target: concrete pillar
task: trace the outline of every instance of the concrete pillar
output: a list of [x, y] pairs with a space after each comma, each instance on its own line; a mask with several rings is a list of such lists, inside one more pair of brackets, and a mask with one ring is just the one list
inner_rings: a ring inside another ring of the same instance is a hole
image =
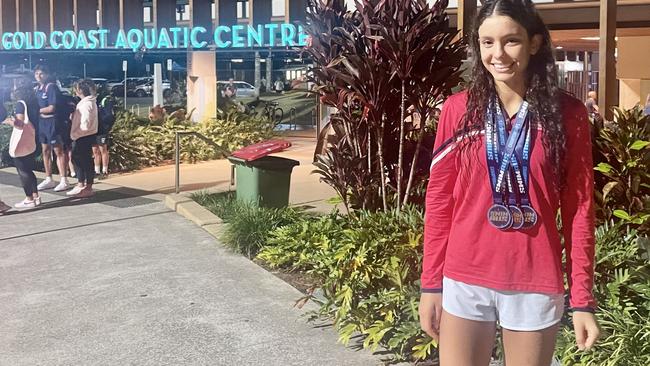
[[33, 4], [34, 12], [33, 11], [35, 31], [41, 31], [47, 33], [51, 32], [50, 17], [50, 0], [33, 0], [34, 6]]
[[153, 16], [154, 28], [170, 28], [176, 26], [176, 0], [153, 0]]
[[616, 43], [615, 39], [616, 29], [616, 0], [600, 0], [600, 24], [599, 57], [599, 90], [598, 92], [600, 112], [606, 120], [613, 121], [613, 113], [611, 108], [618, 104], [616, 92], [616, 64], [615, 53]]
[[459, 34], [463, 37], [468, 36], [471, 31], [472, 25], [477, 13], [477, 0], [458, 0], [457, 27], [457, 28], [461, 33]]
[[11, 32], [16, 32], [16, 22], [17, 18], [16, 9], [16, 0], [0, 0], [0, 33]]
[[650, 58], [650, 36], [637, 36], [633, 37], [619, 37], [617, 43], [618, 52], [617, 69], [617, 76], [620, 81], [619, 88], [619, 103], [622, 108], [630, 108], [639, 103], [643, 106], [646, 97], [650, 91], [650, 67], [647, 66], [647, 62]]
[[272, 76], [273, 65], [272, 58], [270, 56], [266, 58], [266, 77], [267, 83], [266, 88], [267, 86], [267, 91], [272, 89], [272, 86], [275, 80], [274, 80]]
[[73, 0], [50, 0], [51, 18], [50, 23], [53, 30], [73, 30]]
[[30, 32], [34, 31], [34, 11], [33, 7], [34, 3], [30, 0], [17, 0], [17, 27], [18, 31], [25, 32]]
[[74, 13], [76, 18], [75, 27], [75, 31], [82, 30], [86, 31], [98, 28], [97, 20], [98, 0], [74, 0]]
[[259, 52], [256, 51], [255, 53], [254, 76], [254, 86], [258, 88], [260, 88], [261, 84], [261, 60]]
[[207, 33], [200, 34], [198, 38], [199, 41], [205, 41], [209, 43], [212, 41], [213, 27], [212, 19], [211, 14], [211, 0], [188, 0], [190, 7], [190, 27], [194, 27], [201, 26], [207, 29]]
[[194, 122], [199, 122], [205, 119], [212, 118], [216, 118], [217, 104], [217, 90], [216, 53], [212, 51], [188, 51], [187, 68], [187, 111], [195, 110], [191, 117]]
[[143, 0], [120, 0], [120, 28], [126, 30], [132, 29], [133, 28], [142, 29], [144, 25], [143, 14]]

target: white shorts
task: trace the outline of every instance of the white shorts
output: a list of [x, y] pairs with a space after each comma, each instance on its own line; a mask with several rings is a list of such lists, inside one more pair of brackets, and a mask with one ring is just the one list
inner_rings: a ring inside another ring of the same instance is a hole
[[442, 305], [444, 310], [450, 314], [465, 319], [480, 321], [491, 321], [498, 322], [502, 328], [517, 331], [535, 331], [547, 328], [559, 322], [564, 314], [564, 296], [560, 294], [548, 294], [512, 291], [500, 291], [464, 283], [444, 277], [443, 282]]

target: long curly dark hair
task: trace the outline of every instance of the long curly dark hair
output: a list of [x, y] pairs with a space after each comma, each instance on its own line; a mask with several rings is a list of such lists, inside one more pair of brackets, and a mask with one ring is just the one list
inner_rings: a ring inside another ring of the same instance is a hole
[[526, 82], [527, 90], [525, 98], [529, 103], [529, 109], [536, 123], [542, 126], [543, 134], [542, 139], [548, 159], [552, 162], [555, 178], [558, 187], [562, 187], [564, 180], [563, 162], [566, 146], [566, 139], [562, 120], [560, 100], [561, 91], [558, 85], [558, 75], [549, 32], [542, 20], [533, 3], [529, 0], [486, 0], [483, 4], [478, 14], [469, 37], [471, 79], [468, 89], [467, 111], [462, 122], [463, 131], [483, 130], [486, 111], [491, 97], [496, 94], [494, 79], [483, 64], [480, 55], [480, 47], [478, 29], [486, 18], [493, 15], [500, 15], [509, 17], [525, 28], [530, 39], [539, 34], [542, 38], [541, 46], [537, 53], [531, 56], [526, 72]]

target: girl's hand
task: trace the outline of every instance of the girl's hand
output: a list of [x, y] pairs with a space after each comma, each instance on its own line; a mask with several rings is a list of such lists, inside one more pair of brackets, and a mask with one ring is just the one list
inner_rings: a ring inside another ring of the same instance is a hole
[[439, 329], [442, 310], [442, 293], [422, 293], [421, 296], [419, 306], [419, 319], [421, 328], [438, 343], [439, 341]]
[[591, 349], [600, 335], [600, 330], [594, 314], [589, 312], [579, 311], [575, 311], [573, 314], [573, 322], [576, 339], [576, 343], [579, 349], [583, 351]]

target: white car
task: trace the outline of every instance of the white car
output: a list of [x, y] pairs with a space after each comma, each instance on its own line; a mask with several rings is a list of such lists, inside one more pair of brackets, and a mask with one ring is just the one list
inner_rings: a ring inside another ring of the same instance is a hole
[[[234, 81], [233, 83], [236, 89], [236, 97], [249, 98], [259, 98], [259, 89], [248, 83], [244, 81]], [[229, 83], [229, 81], [218, 81], [217, 86], [219, 90], [222, 97], [225, 96], [224, 92], [226, 87]]]

